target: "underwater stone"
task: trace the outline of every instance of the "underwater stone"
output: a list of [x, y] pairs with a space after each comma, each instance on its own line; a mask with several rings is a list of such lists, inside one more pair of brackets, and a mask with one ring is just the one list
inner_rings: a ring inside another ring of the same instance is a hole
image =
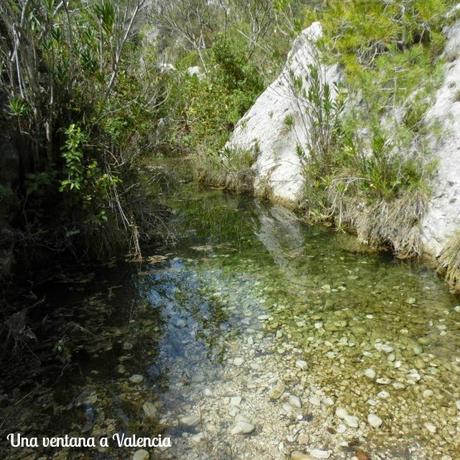
[[270, 400], [276, 400], [280, 398], [284, 392], [285, 390], [285, 386], [283, 382], [279, 382], [272, 390], [270, 393], [270, 397], [269, 395]]
[[138, 374], [133, 374], [129, 379], [129, 381], [136, 384], [141, 383], [144, 379], [144, 377], [142, 375]]
[[358, 417], [347, 414], [344, 418], [345, 423], [350, 427], [352, 428], [356, 428], [359, 426], [359, 422]]
[[313, 457], [317, 459], [328, 459], [331, 455], [331, 451], [329, 451], [318, 449], [314, 449], [310, 450], [310, 455]]
[[389, 353], [393, 352], [394, 348], [390, 345], [388, 344], [384, 344], [381, 346], [381, 350], [385, 352], [385, 353]]
[[294, 395], [290, 395], [288, 400], [289, 404], [293, 407], [299, 408], [299, 409], [303, 406], [299, 397]]
[[143, 405], [143, 409], [144, 413], [147, 418], [155, 418], [157, 414], [156, 408], [154, 404], [150, 402], [145, 402]]
[[234, 435], [239, 434], [249, 434], [254, 431], [255, 427], [254, 425], [248, 422], [243, 420], [239, 420], [232, 428], [229, 432]]
[[306, 369], [307, 367], [307, 362], [303, 360], [297, 360], [296, 363], [295, 362], [297, 368], [302, 369]]
[[295, 451], [291, 453], [291, 460], [312, 460], [312, 458], [311, 456], [304, 453], [297, 451]]
[[433, 434], [436, 433], [437, 430], [436, 426], [429, 422], [428, 422], [424, 424], [424, 426], [429, 432]]
[[376, 377], [376, 373], [374, 369], [370, 368], [369, 368], [364, 371], [364, 375], [370, 379], [372, 379], [372, 380]]
[[143, 449], [140, 449], [136, 451], [133, 456], [133, 460], [148, 460], [150, 456], [149, 455], [148, 451], [147, 451]]
[[192, 414], [192, 415], [185, 416], [181, 418], [180, 419], [180, 423], [185, 426], [189, 427], [193, 427], [198, 425], [200, 422], [200, 417], [197, 415]]
[[230, 398], [230, 400], [229, 404], [232, 406], [239, 406], [242, 400], [241, 396], [234, 396]]
[[205, 438], [205, 434], [202, 432], [200, 432], [192, 436], [191, 435], [190, 441], [196, 444], [202, 442]]
[[369, 414], [368, 417], [368, 421], [369, 425], [375, 428], [377, 428], [381, 426], [383, 422], [381, 418], [376, 415], [377, 414]]

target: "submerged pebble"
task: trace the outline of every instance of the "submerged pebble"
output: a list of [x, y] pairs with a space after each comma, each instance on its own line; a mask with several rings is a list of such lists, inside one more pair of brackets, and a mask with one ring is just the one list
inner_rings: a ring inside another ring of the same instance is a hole
[[134, 374], [130, 376], [129, 381], [136, 384], [141, 383], [144, 379], [144, 377], [142, 375], [138, 374]]
[[368, 378], [373, 380], [376, 376], [376, 373], [374, 369], [370, 368], [369, 368], [364, 371], [364, 375]]
[[309, 452], [312, 457], [316, 459], [329, 459], [332, 453], [330, 450], [324, 450], [315, 448], [315, 449], [310, 450]]
[[148, 451], [144, 449], [138, 449], [134, 454], [132, 458], [134, 460], [149, 460], [150, 456]]
[[235, 425], [231, 428], [230, 433], [234, 435], [241, 434], [248, 434], [252, 433], [255, 429], [255, 427], [249, 420], [244, 418], [239, 418], [241, 419], [237, 419]]
[[296, 363], [296, 367], [300, 369], [306, 369], [307, 367], [307, 362], [303, 360], [297, 360]]
[[375, 414], [372, 413], [368, 415], [368, 421], [369, 425], [375, 428], [377, 428], [381, 426], [383, 422], [382, 419]]

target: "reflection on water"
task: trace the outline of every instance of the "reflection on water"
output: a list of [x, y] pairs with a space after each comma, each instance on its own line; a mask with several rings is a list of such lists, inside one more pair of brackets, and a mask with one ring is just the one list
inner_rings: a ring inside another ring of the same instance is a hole
[[[285, 458], [295, 449], [330, 458], [352, 458], [359, 450], [385, 458], [454, 458], [458, 455], [459, 367], [459, 300], [451, 295], [432, 272], [416, 264], [398, 261], [386, 255], [362, 253], [352, 238], [325, 228], [304, 226], [289, 210], [218, 192], [199, 192], [188, 186], [164, 198], [176, 211], [173, 221], [178, 237], [177, 243], [137, 270], [129, 265], [98, 274], [92, 287], [67, 299], [74, 304], [92, 302], [105, 328], [99, 337], [86, 338], [81, 355], [74, 357], [76, 365], [64, 371], [51, 391], [30, 403], [24, 391], [8, 389], [10, 400], [28, 402], [28, 409], [19, 403], [23, 417], [9, 417], [11, 431], [103, 435], [121, 431], [148, 436], [159, 433], [173, 437], [173, 448], [155, 452], [155, 458]], [[96, 453], [102, 458], [126, 458], [135, 450], [111, 449]], [[64, 451], [68, 458], [86, 458], [86, 451]], [[25, 458], [23, 453], [9, 451], [9, 458]], [[249, 433], [234, 434], [245, 425]]]

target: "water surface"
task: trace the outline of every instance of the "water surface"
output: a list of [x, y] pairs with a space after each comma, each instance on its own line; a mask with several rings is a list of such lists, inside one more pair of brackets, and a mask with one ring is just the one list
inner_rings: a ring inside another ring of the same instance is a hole
[[[432, 271], [415, 263], [398, 261], [389, 256], [367, 252], [351, 237], [327, 228], [306, 226], [287, 209], [216, 191], [200, 192], [190, 184], [164, 195], [164, 201], [175, 210], [170, 223], [177, 236], [176, 244], [157, 249], [142, 265], [123, 264], [97, 271], [93, 280], [77, 288], [69, 282], [48, 298], [64, 311], [71, 305], [70, 327], [81, 327], [81, 351], [73, 356], [72, 365], [53, 373], [53, 381], [19, 388], [4, 388], [10, 403], [2, 430], [48, 434], [68, 433], [98, 436], [121, 432], [143, 436], [170, 436], [172, 448], [151, 451], [151, 458], [222, 459], [285, 459], [294, 451], [308, 453], [314, 458], [349, 459], [355, 458], [410, 459], [459, 459], [460, 362], [459, 339], [460, 300], [451, 294]], [[92, 451], [73, 449], [61, 450], [59, 458], [129, 458], [136, 450], [111, 448]], [[51, 458], [55, 451], [9, 450], [7, 458]], [[85, 334], [84, 323], [100, 324], [98, 335]]]

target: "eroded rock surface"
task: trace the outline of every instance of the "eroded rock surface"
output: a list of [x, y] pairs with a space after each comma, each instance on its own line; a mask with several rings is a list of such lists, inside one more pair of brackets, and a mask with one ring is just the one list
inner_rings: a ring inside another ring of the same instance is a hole
[[437, 92], [434, 104], [429, 110], [425, 120], [433, 127], [433, 131], [440, 128], [442, 133], [433, 134], [433, 154], [438, 163], [437, 176], [433, 185], [432, 198], [422, 223], [423, 229], [422, 237], [425, 249], [431, 255], [437, 257], [449, 239], [460, 227], [460, 22], [458, 22], [447, 31], [448, 39], [444, 55], [446, 61], [444, 81], [441, 87]]
[[[304, 106], [294, 94], [292, 86], [293, 76], [302, 78], [305, 88], [307, 84], [304, 78], [310, 65], [318, 65], [318, 52], [314, 43], [323, 35], [320, 23], [316, 22], [301, 33], [294, 43], [283, 70], [277, 79], [261, 94], [252, 107], [238, 123], [228, 145], [230, 148], [253, 150], [257, 156], [254, 168], [256, 172], [255, 187], [256, 192], [263, 193], [268, 190], [274, 198], [285, 202], [296, 203], [302, 198], [304, 181], [302, 170], [302, 162], [297, 152], [298, 148], [303, 148], [308, 140], [309, 125], [304, 115]], [[338, 66], [321, 66], [322, 78], [333, 86], [340, 78]]]

